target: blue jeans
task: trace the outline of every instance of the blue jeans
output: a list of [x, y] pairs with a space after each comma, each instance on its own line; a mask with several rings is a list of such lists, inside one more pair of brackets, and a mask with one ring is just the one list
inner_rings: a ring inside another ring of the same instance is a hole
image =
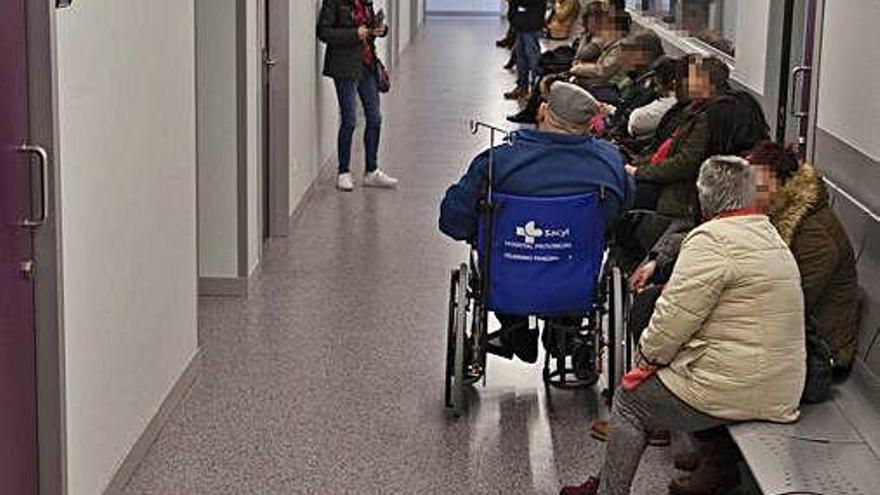
[[364, 65], [361, 78], [334, 78], [340, 112], [340, 125], [338, 135], [338, 157], [340, 174], [349, 172], [350, 166], [353, 135], [357, 124], [356, 99], [358, 95], [364, 108], [366, 120], [366, 126], [364, 138], [366, 161], [366, 169], [368, 173], [378, 169], [378, 152], [380, 139], [382, 119], [380, 107], [380, 95], [377, 87], [376, 74], [372, 68]]
[[518, 32], [516, 42], [515, 49], [517, 60], [517, 75], [518, 73], [517, 86], [520, 88], [531, 88], [540, 76], [539, 67], [541, 52], [540, 40], [541, 36], [541, 31], [535, 31], [531, 32]]

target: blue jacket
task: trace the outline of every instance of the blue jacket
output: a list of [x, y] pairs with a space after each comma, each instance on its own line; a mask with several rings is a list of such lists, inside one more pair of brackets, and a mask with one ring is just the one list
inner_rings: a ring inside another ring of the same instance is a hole
[[[559, 196], [597, 192], [604, 188], [605, 198], [603, 202], [608, 226], [614, 225], [633, 203], [636, 182], [625, 172], [623, 156], [613, 145], [603, 140], [587, 136], [574, 136], [530, 130], [514, 132], [512, 143], [495, 147], [493, 185], [496, 192], [525, 196]], [[487, 176], [488, 150], [476, 156], [462, 180], [448, 189], [442, 203], [439, 225], [441, 231], [456, 240], [471, 241], [476, 238], [478, 227], [478, 204], [483, 195]]]

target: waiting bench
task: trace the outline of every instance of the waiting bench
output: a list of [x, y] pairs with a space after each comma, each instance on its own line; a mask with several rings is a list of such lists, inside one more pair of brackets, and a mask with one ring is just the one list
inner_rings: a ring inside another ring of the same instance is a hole
[[842, 495], [880, 495], [880, 382], [860, 360], [848, 380], [835, 388], [832, 399], [823, 403], [803, 407], [800, 421], [790, 425], [763, 423], [747, 423], [731, 427], [730, 430], [761, 490], [767, 495], [801, 494]]
[[832, 399], [823, 403], [803, 407], [800, 422], [789, 425], [750, 422], [729, 428], [764, 495], [801, 494], [844, 495], [880, 495], [880, 248], [870, 242], [880, 238], [880, 217], [843, 191], [840, 187], [826, 179], [835, 209], [859, 254], [857, 267], [864, 292], [859, 339], [859, 357], [848, 380], [834, 387]]

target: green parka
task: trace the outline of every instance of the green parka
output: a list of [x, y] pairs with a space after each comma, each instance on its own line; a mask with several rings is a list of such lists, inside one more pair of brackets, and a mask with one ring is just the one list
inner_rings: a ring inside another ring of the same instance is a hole
[[859, 292], [855, 256], [846, 232], [830, 206], [828, 193], [820, 174], [811, 165], [803, 165], [798, 173], [785, 184], [775, 196], [769, 212], [770, 219], [795, 256], [801, 275], [808, 330], [817, 332], [831, 347], [837, 367], [846, 368], [851, 367], [857, 348], [857, 328], [859, 317]]

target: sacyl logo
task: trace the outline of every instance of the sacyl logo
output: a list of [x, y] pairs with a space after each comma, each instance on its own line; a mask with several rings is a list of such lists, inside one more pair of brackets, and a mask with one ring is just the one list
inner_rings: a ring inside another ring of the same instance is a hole
[[516, 227], [516, 235], [519, 237], [524, 237], [525, 243], [528, 244], [534, 244], [536, 239], [541, 237], [545, 234], [542, 229], [536, 227], [535, 221], [530, 221], [523, 227]]
[[529, 221], [523, 226], [516, 228], [516, 235], [519, 237], [523, 237], [526, 244], [534, 244], [536, 240], [543, 237], [556, 238], [567, 238], [570, 234], [570, 229], [566, 228], [552, 229], [544, 229], [537, 227], [536, 222], [534, 221]]

